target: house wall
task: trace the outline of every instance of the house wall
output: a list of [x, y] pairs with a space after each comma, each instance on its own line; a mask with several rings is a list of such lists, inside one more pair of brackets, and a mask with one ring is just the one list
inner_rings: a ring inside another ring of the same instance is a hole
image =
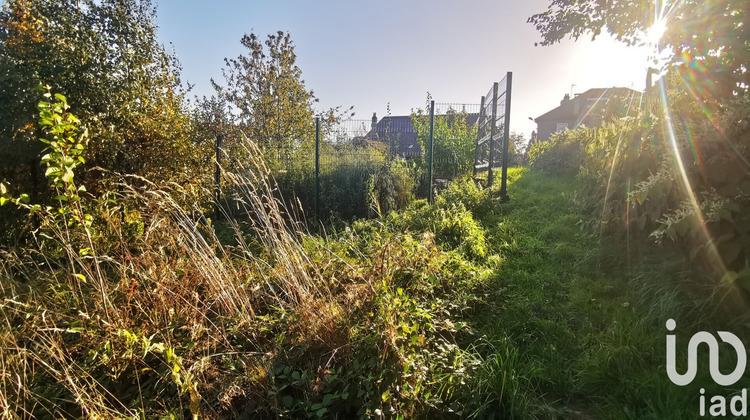
[[540, 120], [537, 120], [538, 133], [537, 136], [539, 141], [547, 141], [551, 135], [556, 132], [557, 123], [568, 123], [570, 128], [571, 125], [569, 121], [549, 120], [544, 121]]

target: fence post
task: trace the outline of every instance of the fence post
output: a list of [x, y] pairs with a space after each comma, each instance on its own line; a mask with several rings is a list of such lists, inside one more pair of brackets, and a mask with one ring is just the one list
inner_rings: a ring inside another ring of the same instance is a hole
[[509, 200], [507, 193], [507, 172], [509, 160], [509, 126], [510, 122], [511, 100], [512, 72], [507, 72], [506, 80], [505, 97], [504, 133], [502, 165], [502, 174], [500, 195], [501, 203]]
[[214, 206], [214, 217], [215, 221], [219, 220], [221, 215], [220, 211], [220, 207], [219, 203], [221, 195], [220, 184], [221, 186], [221, 154], [222, 136], [221, 132], [217, 134], [215, 146], [215, 188], [214, 197], [215, 201]]
[[320, 213], [319, 215], [320, 207], [320, 166], [319, 168], [320, 160], [320, 152], [319, 148], [320, 144], [320, 118], [316, 116], [315, 125], [315, 191], [315, 214], [317, 219], [320, 220]]
[[479, 141], [481, 136], [480, 127], [482, 121], [482, 117], [484, 110], [485, 96], [481, 96], [480, 108], [477, 120], [477, 135], [475, 145], [475, 154], [474, 165], [472, 175], [475, 178], [477, 174], [477, 166], [479, 155]]
[[433, 180], [432, 176], [433, 162], [434, 140], [434, 110], [435, 104], [433, 99], [430, 104], [430, 120], [429, 143], [428, 173], [428, 201], [431, 205], [433, 202]]
[[494, 178], [493, 174], [494, 156], [494, 146], [496, 131], [497, 106], [498, 86], [498, 82], [493, 83], [492, 113], [491, 122], [491, 133], [489, 141], [489, 145], [490, 149], [489, 151], [488, 176], [488, 187], [492, 187]]

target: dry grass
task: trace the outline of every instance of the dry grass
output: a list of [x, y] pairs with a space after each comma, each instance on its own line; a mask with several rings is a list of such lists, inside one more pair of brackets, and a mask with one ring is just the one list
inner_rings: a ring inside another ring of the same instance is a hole
[[[239, 417], [308, 416], [338, 413], [342, 417], [424, 412], [441, 406], [446, 389], [465, 386], [468, 364], [453, 342], [458, 329], [449, 319], [468, 306], [470, 284], [475, 284], [477, 272], [463, 257], [440, 250], [435, 235], [391, 230], [384, 219], [326, 237], [310, 235], [294, 209], [287, 208], [263, 160], [255, 158], [224, 171], [222, 223], [212, 225], [198, 205], [184, 203], [195, 193], [177, 185], [156, 185], [141, 177], [105, 173], [111, 184], [100, 197], [84, 197], [73, 221], [53, 208], [40, 208], [31, 218], [27, 245], [0, 250], [0, 407], [2, 418]], [[253, 142], [245, 142], [249, 156], [261, 156]], [[464, 267], [456, 274], [446, 264]], [[91, 217], [91, 224], [75, 222]]]
[[[233, 191], [232, 208], [224, 212], [242, 216], [229, 219], [239, 246], [223, 247], [197, 208], [185, 208], [175, 199], [181, 192], [178, 186], [157, 186], [140, 177], [119, 177], [119, 191], [109, 203], [91, 201], [85, 210], [97, 219], [89, 230], [56, 216], [54, 208], [35, 215], [39, 226], [27, 248], [3, 250], [0, 256], [0, 310], [3, 320], [0, 330], [0, 406], [3, 418], [48, 416], [103, 418], [156, 414], [153, 402], [182, 395], [191, 414], [213, 416], [200, 408], [201, 391], [217, 391], [226, 405], [236, 396], [249, 396], [235, 383], [218, 388], [211, 385], [213, 379], [231, 380], [218, 360], [233, 355], [260, 385], [268, 380], [262, 360], [272, 356], [268, 335], [262, 332], [269, 312], [294, 313], [301, 321], [296, 325], [302, 338], [341, 347], [347, 342], [346, 312], [332, 296], [328, 283], [318, 282], [319, 272], [299, 241], [305, 226], [293, 221], [289, 211], [274, 193], [275, 189], [262, 160], [257, 159], [225, 176], [225, 189]], [[111, 385], [126, 377], [135, 379], [135, 391], [113, 390]], [[252, 142], [246, 142], [250, 156], [259, 156]], [[147, 382], [162, 390], [147, 389], [139, 381]], [[249, 224], [254, 235], [249, 237], [243, 225]], [[57, 384], [53, 387], [45, 387], [45, 381]], [[165, 413], [176, 408], [164, 406]], [[142, 400], [133, 405], [131, 398]], [[264, 316], [259, 319], [258, 307]]]

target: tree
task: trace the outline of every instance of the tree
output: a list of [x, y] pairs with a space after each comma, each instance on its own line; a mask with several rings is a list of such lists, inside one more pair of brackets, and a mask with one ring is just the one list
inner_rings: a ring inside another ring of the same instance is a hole
[[[449, 108], [445, 115], [436, 115], [434, 119], [433, 138], [433, 149], [436, 177], [452, 177], [461, 172], [466, 172], [471, 169], [474, 162], [474, 153], [476, 138], [476, 126], [468, 124], [469, 114], [464, 111], [457, 111]], [[429, 145], [429, 113], [420, 109], [411, 116], [423, 154], [427, 156]]]
[[746, 0], [685, 1], [669, 2], [662, 10], [655, 5], [664, 3], [581, 0], [553, 0], [548, 11], [533, 16], [528, 20], [541, 31], [544, 45], [553, 44], [568, 35], [575, 39], [584, 34], [598, 35], [604, 29], [627, 44], [646, 43], [649, 28], [663, 25], [665, 31], [656, 46], [672, 53], [658, 89], [659, 97], [637, 118], [620, 120], [595, 130], [580, 130], [560, 133], [551, 145], [538, 147], [547, 162], [570, 162], [569, 155], [578, 156], [584, 173], [595, 176], [599, 182], [600, 206], [596, 211], [602, 219], [626, 221], [609, 226], [638, 226], [659, 241], [671, 241], [673, 246], [684, 251], [694, 266], [701, 265], [706, 272], [725, 283], [750, 284], [750, 182], [750, 89], [750, 46], [748, 4]]
[[51, 84], [55, 91], [64, 92], [71, 104], [89, 124], [91, 142], [86, 159], [89, 167], [98, 166], [122, 172], [144, 175], [155, 181], [174, 181], [184, 184], [199, 177], [202, 169], [191, 164], [195, 153], [200, 150], [189, 137], [189, 118], [184, 106], [184, 91], [180, 88], [179, 63], [157, 42], [154, 9], [149, 0], [9, 0], [0, 13], [0, 145], [0, 163], [4, 176], [18, 177], [29, 172], [17, 168], [18, 162], [29, 162], [33, 169], [38, 163], [39, 148], [33, 140], [39, 130], [34, 120], [37, 96], [31, 89], [41, 84]]
[[750, 84], [750, 73], [747, 68], [750, 61], [750, 32], [750, 20], [747, 0], [717, 0], [713, 1], [689, 0], [674, 2], [663, 2], [652, 0], [637, 2], [617, 0], [604, 1], [596, 0], [552, 0], [547, 11], [532, 16], [528, 19], [542, 34], [541, 45], [551, 45], [568, 36], [574, 39], [590, 34], [593, 39], [604, 31], [629, 45], [649, 43], [650, 28], [662, 26], [666, 29], [658, 41], [659, 48], [672, 50], [672, 57], [669, 63], [681, 66], [686, 77], [709, 82], [704, 88], [706, 99], [713, 98], [718, 102], [740, 90], [746, 92]]
[[313, 103], [318, 102], [312, 90], [307, 90], [301, 77], [301, 70], [296, 64], [296, 56], [290, 34], [279, 31], [275, 34], [269, 35], [263, 44], [254, 33], [244, 35], [241, 41], [242, 45], [248, 49], [248, 55], [241, 55], [235, 59], [225, 59], [226, 67], [223, 72], [226, 83], [226, 88], [211, 80], [220, 97], [229, 103], [238, 113], [237, 124], [245, 130], [262, 147], [274, 147], [288, 149], [298, 140], [310, 135], [313, 129]]

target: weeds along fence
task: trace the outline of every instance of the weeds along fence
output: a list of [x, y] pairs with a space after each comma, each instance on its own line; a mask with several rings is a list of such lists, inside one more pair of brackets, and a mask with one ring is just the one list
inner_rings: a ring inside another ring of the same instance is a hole
[[261, 149], [270, 173], [277, 183], [279, 195], [293, 208], [302, 210], [301, 218], [308, 219], [315, 218], [323, 220], [331, 218], [346, 219], [371, 217], [404, 207], [415, 198], [431, 198], [432, 190], [441, 188], [450, 180], [458, 176], [471, 173], [473, 165], [479, 104], [433, 103], [425, 110], [420, 109], [409, 115], [379, 117], [375, 115], [370, 119], [352, 119], [334, 122], [317, 119], [309, 124], [309, 129], [289, 142], [267, 142]]

